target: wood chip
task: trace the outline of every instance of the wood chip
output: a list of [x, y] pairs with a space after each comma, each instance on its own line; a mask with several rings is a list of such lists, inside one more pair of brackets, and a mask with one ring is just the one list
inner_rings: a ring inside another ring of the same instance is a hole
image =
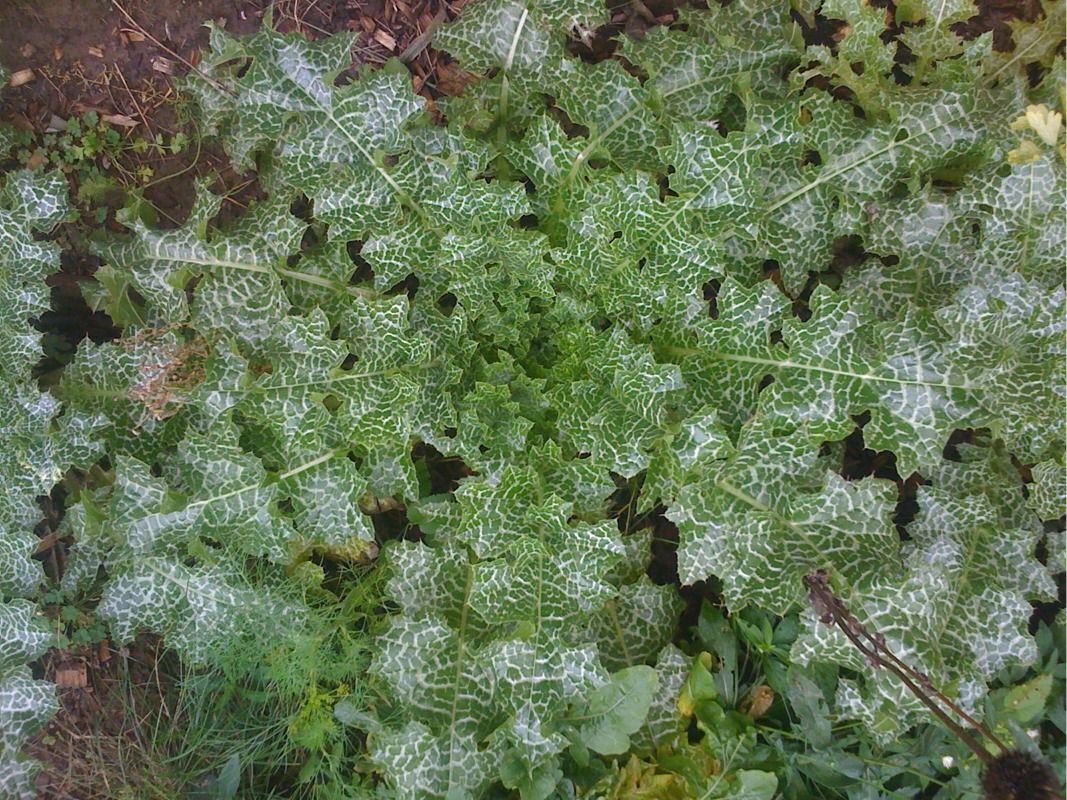
[[88, 53], [94, 57], [102, 59], [104, 56], [104, 51], [99, 47], [93, 46], [88, 48]]
[[145, 40], [145, 37], [143, 33], [130, 29], [123, 29], [123, 32], [131, 42], [140, 42]]
[[35, 78], [35, 74], [33, 70], [29, 68], [25, 68], [16, 71], [11, 74], [9, 80], [9, 85], [12, 87], [16, 87], [24, 85], [34, 80]]
[[85, 688], [88, 684], [86, 663], [82, 662], [68, 662], [56, 668], [55, 683], [58, 688]]
[[175, 62], [162, 56], [156, 56], [152, 62], [152, 67], [154, 71], [169, 75], [174, 75]]
[[107, 123], [129, 128], [135, 127], [140, 123], [126, 115], [120, 114], [105, 114], [100, 118]]
[[464, 89], [477, 78], [475, 74], [461, 70], [453, 61], [438, 65], [436, 87], [445, 94], [455, 96], [463, 93]]
[[378, 29], [374, 34], [374, 39], [386, 49], [391, 51], [395, 49], [397, 44], [395, 38], [388, 32], [382, 29]]

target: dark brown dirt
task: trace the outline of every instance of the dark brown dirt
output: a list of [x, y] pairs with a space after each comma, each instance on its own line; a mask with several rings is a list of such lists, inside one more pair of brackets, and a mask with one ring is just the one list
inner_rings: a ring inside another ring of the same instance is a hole
[[[271, 13], [276, 31], [298, 31], [312, 39], [345, 30], [359, 32], [353, 55], [355, 63], [381, 62], [394, 55], [400, 55], [437, 19], [451, 18], [460, 4], [429, 0], [165, 0], [10, 0], [0, 5], [0, 29], [6, 33], [0, 43], [0, 62], [11, 70], [32, 68], [37, 79], [6, 93], [7, 115], [26, 128], [43, 131], [53, 113], [63, 116], [88, 110], [121, 114], [145, 125], [159, 105], [175, 98], [169, 77], [182, 74], [199, 61], [198, 51], [208, 43], [205, 22], [212, 21], [237, 35], [258, 30], [266, 13]], [[416, 64], [417, 74], [431, 64]]]
[[153, 797], [164, 791], [171, 797], [182, 796], [188, 787], [181, 785], [181, 778], [169, 774], [158, 752], [154, 751], [139, 727], [145, 720], [165, 720], [175, 704], [175, 690], [172, 675], [177, 669], [173, 657], [165, 654], [159, 637], [141, 636], [127, 647], [117, 648], [105, 642], [70, 651], [52, 651], [41, 661], [45, 679], [57, 681], [60, 711], [27, 746], [26, 753], [44, 764], [36, 778], [37, 800], [81, 800], [112, 796]]

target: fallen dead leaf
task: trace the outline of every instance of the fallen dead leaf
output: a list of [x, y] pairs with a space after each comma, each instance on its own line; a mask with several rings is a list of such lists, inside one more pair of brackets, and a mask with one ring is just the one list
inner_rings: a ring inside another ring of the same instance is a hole
[[442, 92], [448, 95], [461, 95], [466, 87], [478, 77], [473, 73], [462, 70], [453, 61], [438, 65], [436, 86]]
[[775, 691], [765, 684], [756, 685], [741, 703], [739, 709], [743, 713], [748, 713], [754, 720], [765, 714], [772, 704], [775, 697]]
[[136, 127], [139, 123], [128, 116], [121, 114], [105, 114], [100, 118], [107, 123], [129, 128]]
[[9, 79], [9, 85], [12, 87], [16, 87], [24, 85], [34, 80], [36, 76], [33, 70], [29, 68], [23, 68], [12, 73]]

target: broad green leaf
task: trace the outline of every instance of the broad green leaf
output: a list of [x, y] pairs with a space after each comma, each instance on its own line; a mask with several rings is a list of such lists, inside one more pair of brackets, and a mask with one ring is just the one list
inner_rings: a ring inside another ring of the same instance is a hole
[[656, 502], [673, 503], [682, 487], [699, 479], [706, 467], [713, 462], [728, 457], [733, 449], [733, 444], [720, 423], [716, 411], [709, 405], [701, 408], [682, 422], [679, 430], [668, 445], [661, 446], [654, 454], [641, 489], [645, 504]]
[[776, 70], [800, 57], [788, 11], [779, 4], [759, 1], [742, 3], [733, 8], [715, 8], [708, 14], [696, 14], [682, 8], [682, 19], [687, 26], [686, 31], [654, 26], [641, 39], [625, 38], [620, 45], [622, 54], [649, 76], [646, 84], [668, 118], [678, 120], [716, 120], [731, 93], [743, 94], [764, 83], [777, 82]]
[[958, 193], [947, 193], [929, 187], [894, 204], [879, 204], [872, 209], [870, 230], [863, 245], [881, 258], [867, 260], [859, 269], [847, 271], [843, 277], [843, 287], [846, 292], [866, 298], [872, 307], [885, 317], [898, 315], [913, 305], [932, 309], [941, 307], [953, 301], [959, 290], [976, 280], [978, 274], [990, 266], [973, 256], [979, 244], [973, 228], [982, 215]]
[[1022, 725], [1032, 724], [1038, 717], [1044, 709], [1052, 688], [1053, 676], [1047, 673], [1043, 673], [1023, 684], [1013, 687], [1004, 697], [1003, 706], [1008, 715]]
[[678, 711], [678, 700], [684, 683], [689, 673], [690, 659], [673, 644], [667, 644], [655, 659], [658, 682], [644, 725], [630, 737], [637, 752], [668, 752], [684, 742], [690, 719]]
[[[879, 103], [884, 97], [883, 88], [895, 61], [897, 42], [893, 39], [887, 44], [881, 39], [890, 21], [885, 10], [866, 3], [854, 3], [838, 0], [824, 0], [819, 11], [825, 18], [845, 22], [835, 53], [825, 46], [809, 47], [809, 55], [821, 63], [821, 71], [836, 84], [848, 88], [854, 95], [858, 104], [867, 112], [880, 113]], [[855, 65], [862, 65], [858, 72]]]
[[635, 733], [644, 721], [656, 689], [657, 677], [655, 670], [647, 666], [634, 666], [619, 671], [612, 676], [610, 682], [592, 692], [587, 701], [576, 709], [578, 713], [569, 719], [578, 726], [577, 737], [582, 744], [599, 753], [610, 755], [624, 753], [630, 748], [630, 734]]

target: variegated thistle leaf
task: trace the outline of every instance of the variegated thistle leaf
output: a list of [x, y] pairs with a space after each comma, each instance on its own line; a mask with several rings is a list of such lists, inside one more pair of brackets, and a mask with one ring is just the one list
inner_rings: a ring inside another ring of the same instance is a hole
[[37, 176], [27, 171], [7, 173], [0, 188], [0, 380], [22, 380], [41, 355], [40, 334], [30, 326], [33, 321], [49, 308], [49, 296], [45, 278], [59, 269], [59, 247], [54, 243], [40, 240], [35, 234], [50, 232], [69, 212], [65, 180], [59, 171]]
[[[1055, 597], [1055, 585], [1047, 568], [1037, 560], [1035, 550], [1043, 534], [1039, 520], [1026, 508], [1019, 475], [1002, 449], [962, 448], [962, 462], [945, 462], [930, 474], [931, 485], [918, 488], [918, 517], [907, 527], [911, 538], [904, 551], [905, 567], [900, 579], [884, 574], [851, 581], [852, 593], [844, 601], [863, 624], [885, 636], [889, 648], [914, 668], [929, 675], [935, 686], [946, 687], [965, 708], [973, 709], [986, 692], [986, 683], [1005, 666], [1033, 663], [1038, 651], [1027, 630], [1032, 600]], [[805, 631], [793, 646], [792, 657], [801, 662], [830, 659], [861, 673], [859, 682], [843, 682], [837, 701], [845, 714], [863, 719], [880, 739], [891, 739], [928, 712], [890, 673], [869, 667], [837, 629], [821, 624], [809, 609], [804, 615]]]
[[[254, 152], [273, 154], [274, 178], [311, 198], [317, 219], [330, 225], [330, 236], [349, 239], [387, 232], [406, 220], [440, 236], [449, 228], [500, 218], [501, 198], [508, 188], [476, 179], [476, 166], [441, 149], [441, 138], [410, 136], [407, 129], [421, 118], [425, 102], [412, 92], [408, 78], [389, 69], [365, 74], [345, 86], [334, 86], [335, 76], [350, 63], [351, 35], [339, 35], [316, 43], [299, 36], [278, 34], [265, 26], [259, 33], [238, 41], [216, 29], [212, 35], [212, 55], [186, 85], [200, 100], [213, 131], [224, 135], [230, 154], [240, 166], [250, 166]], [[451, 150], [463, 142], [462, 137], [444, 145]]]
[[1018, 275], [1006, 273], [997, 280], [977, 283], [960, 292], [957, 302], [937, 312], [939, 321], [950, 336], [950, 358], [981, 378], [978, 385], [978, 398], [983, 407], [981, 422], [998, 433], [1020, 459], [1031, 462], [1062, 454], [1064, 445], [1063, 409], [1067, 391], [1063, 368], [1067, 345], [1065, 341], [1065, 288], [1061, 285], [1047, 289]]
[[809, 299], [810, 315], [805, 321], [786, 314], [787, 299], [768, 282], [748, 290], [727, 279], [719, 291], [715, 319], [682, 308], [677, 313], [682, 322], [680, 337], [665, 329], [662, 353], [679, 357], [683, 380], [700, 400], [723, 407], [726, 396], [739, 406], [720, 418], [730, 427], [756, 413], [780, 431], [801, 430], [815, 442], [842, 439], [855, 428], [854, 416], [868, 411], [872, 417], [863, 432], [870, 447], [895, 451], [902, 475], [938, 461], [951, 432], [962, 424], [980, 419], [981, 382], [977, 372], [951, 358], [951, 341], [934, 321], [919, 311], [879, 325], [873, 312], [862, 301], [818, 287]]
[[[782, 8], [761, 2], [743, 3], [741, 9], [684, 18], [684, 30], [652, 29], [642, 42], [624, 42], [621, 53], [642, 72], [642, 79], [635, 78], [615, 59], [588, 65], [565, 55], [566, 38], [585, 40], [591, 24], [601, 21], [605, 10], [594, 3], [561, 3], [538, 0], [489, 0], [472, 6], [457, 22], [443, 28], [435, 37], [435, 44], [455, 56], [464, 68], [491, 77], [468, 87], [463, 96], [449, 101], [446, 108], [479, 129], [508, 122], [523, 130], [537, 121], [542, 95], [549, 95], [571, 121], [589, 131], [578, 150], [567, 155], [567, 164], [556, 164], [565, 183], [573, 185], [591, 159], [606, 157], [620, 167], [662, 167], [659, 146], [669, 134], [670, 123], [682, 119], [714, 119], [734, 88], [782, 84], [774, 71], [799, 55], [792, 21]], [[719, 20], [731, 26], [730, 36], [716, 35]]]
[[28, 385], [14, 385], [0, 381], [0, 429], [3, 433], [3, 446], [0, 450], [0, 472], [5, 488], [0, 498], [0, 596], [27, 596], [34, 593], [43, 577], [40, 564], [31, 558], [38, 540], [32, 529], [43, 515], [37, 499], [49, 493], [71, 465], [88, 466], [101, 454], [95, 436], [104, 421], [98, 416], [71, 412], [59, 418], [60, 401]]
[[[321, 282], [321, 277], [287, 269], [286, 258], [297, 253], [306, 224], [289, 213], [289, 201], [283, 193], [256, 205], [235, 225], [223, 232], [210, 229], [210, 222], [218, 212], [223, 198], [209, 193], [202, 181], [193, 210], [182, 227], [168, 231], [149, 228], [138, 218], [126, 219], [131, 231], [130, 237], [109, 240], [97, 246], [97, 254], [114, 270], [123, 275], [168, 325], [193, 321], [204, 336], [221, 330], [253, 345], [262, 342], [287, 312], [288, 304], [282, 280]], [[197, 279], [191, 309], [187, 299], [187, 288], [192, 279]], [[338, 282], [336, 289], [343, 291], [344, 282]]]
[[38, 657], [47, 649], [52, 637], [36, 619], [36, 606], [28, 601], [16, 600], [0, 604], [0, 797], [13, 800], [29, 800], [38, 794], [32, 779], [37, 769], [36, 764], [19, 753], [26, 740], [54, 714], [58, 707], [54, 686], [46, 681], [35, 680], [26, 663]]
[[876, 575], [897, 573], [899, 540], [891, 521], [896, 489], [889, 482], [871, 478], [849, 483], [819, 463], [817, 447], [806, 443], [804, 435], [775, 436], [768, 424], [757, 418], [742, 429], [736, 451], [706, 465], [701, 478], [683, 488], [667, 515], [679, 528], [678, 570], [682, 583], [692, 583], [715, 574], [722, 579], [725, 598], [732, 608], [751, 603], [782, 613], [805, 595], [801, 579], [810, 569], [831, 565], [857, 580], [872, 580]]
[[619, 176], [590, 186], [577, 200], [573, 214], [559, 216], [567, 244], [552, 251], [559, 291], [569, 292], [604, 318], [618, 320], [634, 331], [644, 333], [663, 313], [665, 299], [678, 292], [688, 297], [700, 297], [705, 283], [724, 276], [724, 257], [719, 244], [710, 238], [688, 230], [687, 207], [661, 201], [654, 178], [639, 173]]
[[620, 327], [600, 335], [587, 325], [578, 325], [557, 334], [558, 347], [565, 359], [558, 363], [548, 398], [558, 411], [561, 439], [575, 451], [586, 453], [594, 465], [630, 478], [650, 464], [652, 448], [661, 440], [668, 437], [668, 404], [685, 386], [678, 366], [657, 363], [648, 348], [632, 344]]
[[[1033, 483], [1028, 486], [1027, 506], [1042, 520], [1057, 521], [1067, 513], [1067, 470], [1062, 462], [1051, 459], [1032, 466]], [[1048, 556], [1047, 563], [1051, 572], [1061, 572], [1067, 569], [1067, 533], [1053, 529], [1047, 534], [1046, 541]]]
[[810, 93], [789, 103], [752, 103], [746, 131], [723, 137], [708, 125], [679, 126], [670, 156], [676, 175], [669, 180], [685, 207], [700, 212], [709, 233], [736, 235], [740, 270], [749, 273], [765, 259], [775, 260], [788, 293], [798, 293], [811, 271], [821, 271], [829, 264], [833, 242], [846, 235], [866, 236], [870, 229], [870, 214], [882, 203], [892, 204], [895, 188], [963, 157], [979, 157], [987, 121], [977, 111], [979, 100], [974, 92], [939, 90], [900, 98], [885, 106], [890, 120], [863, 122], [849, 110], [820, 93]]
[[[116, 458], [114, 486], [88, 495], [69, 511], [65, 523], [76, 538], [64, 580], [68, 589], [93, 580], [102, 564], [110, 574], [97, 612], [111, 624], [113, 636], [124, 642], [144, 629], [166, 634], [168, 643], [193, 663], [204, 663], [246, 635], [279, 636], [300, 623], [300, 612], [263, 582], [251, 586], [241, 564], [246, 558], [259, 556], [284, 565], [299, 559], [309, 549], [329, 550], [338, 558], [357, 559], [367, 555], [367, 527], [353, 497], [322, 486], [322, 480], [352, 478], [343, 474], [316, 474], [317, 480], [300, 481], [302, 474], [321, 468], [321, 456], [272, 477], [256, 457], [242, 450], [235, 425], [224, 416], [203, 434], [189, 433], [165, 464], [163, 477], [155, 477], [146, 464], [129, 457]], [[196, 554], [199, 563], [190, 566], [185, 559]]]
[[[86, 497], [70, 518], [78, 538], [67, 575], [68, 583], [92, 577], [101, 562], [110, 568], [137, 571], [142, 557], [179, 558], [198, 547], [216, 546], [233, 555], [264, 557], [274, 563], [287, 564], [309, 549], [328, 550], [340, 556], [357, 559], [365, 553], [371, 533], [358, 507], [363, 481], [340, 451], [312, 451], [301, 464], [286, 464], [285, 470], [269, 475], [259, 458], [240, 447], [238, 429], [224, 416], [203, 433], [188, 433], [172, 458], [165, 460], [163, 477], [155, 477], [145, 463], [123, 456], [116, 460], [114, 485], [104, 498]], [[338, 492], [337, 485], [349, 487]]]
[[[475, 793], [490, 782], [500, 779], [526, 797], [546, 797], [560, 777], [558, 755], [567, 746], [568, 710], [595, 706], [613, 691], [608, 669], [632, 666], [656, 675], [644, 662], [654, 660], [668, 635], [677, 600], [672, 589], [637, 583], [620, 591], [610, 582], [612, 569], [624, 554], [614, 523], [570, 523], [567, 505], [551, 494], [535, 467], [510, 466], [489, 479], [467, 479], [456, 493], [456, 503], [424, 503], [416, 517], [432, 535], [433, 545], [404, 543], [390, 551], [395, 562], [390, 591], [402, 610], [384, 636], [374, 670], [391, 688], [410, 719], [405, 728], [375, 736], [372, 750], [404, 797], [444, 796], [450, 791]], [[571, 733], [591, 747], [612, 748], [642, 724], [650, 700], [641, 700], [624, 717], [605, 719], [596, 731], [574, 728]], [[602, 629], [599, 621], [606, 603], [616, 603], [624, 616], [640, 616], [649, 608], [662, 609], [621, 641]], [[605, 647], [603, 661], [597, 647], [610, 635]], [[647, 550], [632, 557], [646, 563]]]
[[446, 107], [452, 116], [463, 117], [471, 127], [483, 129], [495, 124], [514, 122], [524, 126], [539, 109], [540, 93], [545, 91], [566, 56], [564, 46], [568, 39], [588, 36], [606, 20], [606, 8], [593, 0], [482, 0], [451, 24], [442, 27], [434, 36], [434, 45], [455, 57], [465, 69], [481, 75], [495, 74], [470, 86], [462, 97], [448, 101]]
[[81, 342], [72, 362], [68, 364], [54, 393], [63, 399], [66, 410], [103, 417], [109, 423], [101, 435], [110, 453], [128, 455], [152, 462], [159, 454], [176, 445], [184, 435], [186, 419], [180, 412], [192, 400], [195, 389], [197, 362], [202, 354], [203, 343], [181, 337], [176, 331], [161, 329], [145, 329], [120, 340], [97, 344], [90, 341]]
[[1016, 273], [1048, 289], [1060, 285], [1065, 232], [1056, 216], [1064, 205], [1064, 164], [1051, 154], [1037, 154], [1033, 160], [969, 176], [963, 188], [949, 192], [931, 187], [892, 204], [877, 204], [871, 208], [871, 223], [864, 248], [881, 256], [844, 275], [845, 288], [875, 300], [873, 305], [887, 315], [898, 314], [912, 304], [934, 310], [953, 303], [960, 292], [975, 284], [990, 285], [1003, 279], [1014, 283]]
[[203, 666], [217, 661], [232, 648], [246, 646], [252, 638], [283, 651], [289, 637], [298, 634], [309, 611], [300, 604], [275, 595], [263, 581], [253, 587], [236, 564], [225, 564], [188, 566], [173, 558], [147, 556], [114, 568], [97, 612], [109, 624], [112, 635], [119, 642], [128, 642], [141, 632], [152, 631], [165, 637], [167, 644], [192, 666]]

